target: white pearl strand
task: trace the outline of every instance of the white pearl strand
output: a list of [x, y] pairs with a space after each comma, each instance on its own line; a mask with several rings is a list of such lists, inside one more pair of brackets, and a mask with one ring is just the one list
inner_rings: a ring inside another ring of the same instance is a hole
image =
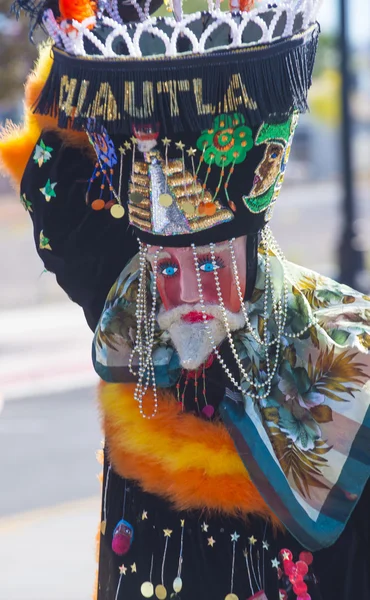
[[146, 308], [146, 301], [144, 305], [142, 300], [143, 294], [143, 289], [145, 292], [146, 286], [146, 270], [145, 266], [146, 248], [139, 243], [139, 277], [138, 290], [136, 300], [136, 309], [135, 313], [136, 321], [136, 335], [133, 349], [129, 357], [128, 368], [133, 375], [137, 375], [132, 366], [133, 359], [135, 354], [139, 354], [139, 358], [143, 353], [143, 333], [142, 331], [144, 319], [144, 311]]
[[[281, 342], [281, 337], [284, 325], [284, 320], [280, 318], [280, 313], [277, 323], [278, 331], [275, 360], [273, 368], [271, 370], [270, 358], [268, 352], [268, 346], [265, 350], [265, 354], [267, 378], [264, 382], [257, 382], [250, 378], [249, 374], [245, 370], [236, 350], [227, 318], [227, 315], [221, 291], [217, 269], [215, 254], [214, 252], [215, 248], [214, 244], [210, 244], [211, 257], [214, 270], [215, 281], [219, 304], [221, 308], [224, 323], [230, 347], [240, 372], [244, 378], [256, 392], [249, 392], [253, 398], [263, 399], [267, 398], [271, 390], [272, 382], [276, 372], [279, 363], [279, 359]], [[265, 324], [268, 322], [267, 304], [265, 308], [264, 320]], [[267, 340], [268, 332], [266, 324], [264, 334]], [[269, 277], [266, 286], [269, 289], [271, 282]], [[258, 391], [264, 389], [262, 396]], [[265, 343], [261, 345], [265, 348]], [[267, 288], [265, 293], [267, 296]]]
[[[138, 379], [133, 398], [139, 402], [139, 411], [143, 418], [151, 419], [155, 416], [158, 410], [158, 401], [153, 358], [152, 359], [154, 340], [156, 316], [156, 296], [157, 268], [158, 256], [162, 248], [159, 248], [156, 252], [153, 259], [153, 288], [151, 312], [148, 319], [146, 297], [147, 292], [146, 285], [146, 259], [147, 247], [139, 242], [140, 246], [139, 259], [140, 269], [139, 284], [137, 298], [136, 314], [137, 329], [135, 343], [129, 359], [129, 369], [132, 374], [138, 375]], [[143, 399], [150, 385], [152, 385], [154, 401], [154, 407], [151, 415], [145, 414], [143, 407]], [[133, 369], [132, 364], [135, 353], [139, 355], [139, 366], [137, 374]]]
[[[287, 283], [287, 276], [286, 265], [287, 261], [285, 256], [282, 251], [275, 239], [269, 226], [266, 225], [261, 233], [265, 233], [268, 247], [278, 258], [280, 262], [283, 269], [284, 277], [284, 281], [283, 285], [284, 289], [284, 295], [286, 310], [288, 306], [288, 295], [289, 293]], [[290, 338], [299, 338], [305, 333], [313, 326], [317, 326], [318, 324], [317, 320], [312, 313], [307, 325], [298, 332], [294, 333], [286, 331], [284, 332], [284, 336]]]
[[239, 391], [243, 393], [243, 390], [240, 385], [235, 379], [231, 373], [227, 366], [223, 360], [218, 350], [214, 340], [207, 321], [207, 317], [205, 309], [203, 291], [201, 282], [201, 278], [198, 259], [195, 246], [193, 243], [191, 246], [192, 248], [197, 280], [199, 300], [201, 306], [201, 310], [203, 314], [203, 318], [205, 329], [211, 343], [213, 351], [219, 362], [232, 383]]
[[[215, 244], [210, 244], [211, 257], [213, 266], [217, 294], [230, 347], [241, 374], [253, 390], [248, 392], [251, 397], [260, 401], [266, 399], [271, 392], [272, 382], [277, 370], [279, 363], [282, 336], [298, 338], [317, 322], [312, 316], [307, 326], [297, 333], [289, 333], [284, 331], [287, 318], [288, 296], [288, 289], [285, 266], [286, 260], [282, 252], [272, 235], [270, 228], [266, 226], [261, 232], [264, 255], [265, 282], [263, 315], [264, 331], [263, 339], [253, 329], [242, 296], [233, 243], [234, 239], [229, 242], [234, 278], [243, 314], [248, 330], [256, 341], [265, 349], [266, 371], [267, 376], [265, 382], [257, 382], [250, 378], [238, 356], [232, 336], [220, 287], [215, 256]], [[146, 254], [149, 247], [139, 241], [139, 258], [140, 272], [137, 298], [136, 315], [137, 327], [135, 343], [129, 359], [129, 365], [130, 372], [138, 376], [138, 382], [133, 397], [138, 401], [140, 413], [143, 418], [152, 419], [158, 411], [158, 401], [152, 353], [153, 349], [156, 317], [156, 294], [158, 254], [162, 249], [157, 250], [153, 260], [153, 290], [151, 311], [148, 319], [147, 310], [147, 273]], [[205, 329], [217, 358], [228, 377], [233, 384], [240, 392], [245, 393], [239, 382], [235, 379], [218, 351], [209, 326], [206, 315], [200, 269], [195, 244], [192, 248], [197, 280], [198, 291]], [[271, 276], [270, 261], [270, 252], [276, 255], [281, 262], [284, 274], [283, 288], [281, 297], [277, 299]], [[268, 298], [271, 294], [272, 310], [276, 320], [277, 334], [273, 340], [269, 341], [268, 322], [269, 318], [268, 309]], [[151, 383], [153, 388], [154, 408], [151, 415], [145, 415], [143, 408], [143, 399]], [[276, 344], [274, 363], [272, 369], [268, 349]], [[132, 364], [135, 353], [139, 355], [139, 368], [137, 374], [133, 369]]]

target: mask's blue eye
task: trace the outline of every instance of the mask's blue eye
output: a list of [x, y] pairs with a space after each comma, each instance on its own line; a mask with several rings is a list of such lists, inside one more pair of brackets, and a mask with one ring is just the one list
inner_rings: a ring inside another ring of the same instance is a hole
[[167, 277], [172, 277], [177, 273], [178, 269], [177, 265], [171, 264], [163, 264], [159, 266], [159, 273]]
[[277, 154], [278, 153], [274, 152], [271, 154], [271, 158], [273, 159], [277, 158]]
[[208, 262], [208, 261], [200, 265], [199, 269], [205, 272], [212, 272], [215, 270], [220, 268], [217, 264], [215, 265], [214, 266], [212, 262]]

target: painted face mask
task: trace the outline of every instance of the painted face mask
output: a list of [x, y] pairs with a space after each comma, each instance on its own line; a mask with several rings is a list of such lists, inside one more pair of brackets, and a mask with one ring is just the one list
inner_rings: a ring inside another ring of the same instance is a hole
[[[192, 248], [166, 248], [150, 247], [147, 256], [152, 268], [157, 269], [157, 287], [162, 303], [157, 316], [160, 329], [168, 332], [180, 358], [180, 363], [184, 368], [191, 369], [197, 368], [208, 359], [213, 349], [206, 329], [211, 330], [217, 344], [221, 343], [227, 335], [225, 317], [232, 332], [244, 326], [245, 321], [241, 308], [240, 296], [244, 298], [246, 286], [246, 237], [235, 239], [232, 252], [228, 242], [215, 244], [211, 253], [210, 248], [206, 246], [197, 249], [197, 265], [195, 262]], [[239, 274], [240, 289], [238, 290], [235, 284], [235, 271]], [[223, 307], [219, 304], [221, 296]]]

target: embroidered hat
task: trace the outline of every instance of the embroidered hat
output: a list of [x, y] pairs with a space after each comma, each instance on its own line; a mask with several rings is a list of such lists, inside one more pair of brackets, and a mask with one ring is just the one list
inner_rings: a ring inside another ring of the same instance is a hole
[[[183, 246], [221, 241], [247, 234], [257, 234], [271, 217], [272, 208], [280, 190], [299, 113], [306, 111], [319, 28], [315, 19], [320, 0], [291, 0], [274, 4], [263, 2], [231, 3], [229, 11], [220, 11], [220, 2], [208, 2], [208, 11], [184, 14], [180, 0], [166, 0], [171, 17], [151, 16], [150, 11], [157, 6], [150, 2], [103, 0], [76, 3], [60, 0], [57, 9], [54, 3], [42, 2], [37, 13], [34, 3], [17, 2], [15, 6], [33, 5], [33, 18], [40, 21], [54, 41], [52, 69], [35, 106], [35, 112], [56, 117], [59, 127], [86, 131], [98, 157], [88, 190], [88, 201], [94, 210], [109, 208], [113, 217], [120, 218], [128, 211], [129, 220], [141, 241], [166, 246]], [[97, 198], [94, 185], [97, 181], [101, 190]]]

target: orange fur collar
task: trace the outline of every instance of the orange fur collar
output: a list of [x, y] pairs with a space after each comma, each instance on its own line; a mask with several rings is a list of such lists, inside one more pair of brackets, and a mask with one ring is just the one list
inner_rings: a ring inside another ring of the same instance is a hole
[[[159, 391], [159, 408], [156, 417], [150, 420], [141, 417], [134, 396], [135, 384], [101, 384], [99, 397], [105, 432], [112, 465], [120, 475], [138, 481], [145, 490], [170, 500], [177, 509], [200, 509], [219, 512], [230, 515], [254, 513], [269, 518], [276, 523], [276, 519], [252, 483], [244, 466], [223, 423], [206, 422], [193, 415], [181, 411], [169, 392]], [[144, 409], [151, 410], [152, 394], [148, 392], [144, 402]]]

